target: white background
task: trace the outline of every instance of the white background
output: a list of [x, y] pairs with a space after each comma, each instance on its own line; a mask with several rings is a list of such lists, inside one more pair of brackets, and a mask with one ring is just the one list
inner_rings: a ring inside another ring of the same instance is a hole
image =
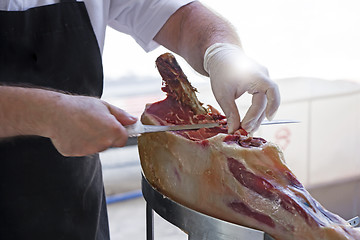
[[[302, 76], [303, 77], [314, 77], [331, 80], [338, 79], [345, 79], [360, 80], [360, 1], [355, 0], [242, 0], [205, 0], [201, 2], [215, 10], [231, 22], [239, 32], [245, 50], [249, 55], [268, 68], [273, 79]], [[104, 53], [104, 65], [105, 73], [108, 79], [117, 79], [127, 75], [157, 76], [157, 72], [154, 68], [154, 62], [157, 56], [167, 50], [161, 48], [147, 54], [129, 37], [110, 29], [108, 29]], [[188, 77], [191, 74], [186, 69]], [[187, 67], [182, 64], [183, 69]]]

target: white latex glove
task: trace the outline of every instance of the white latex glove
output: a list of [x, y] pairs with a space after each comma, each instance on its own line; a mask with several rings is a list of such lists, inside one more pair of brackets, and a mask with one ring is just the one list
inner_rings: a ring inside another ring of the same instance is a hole
[[246, 92], [253, 95], [252, 99], [252, 103], [241, 123], [241, 127], [250, 133], [256, 131], [265, 117], [272, 120], [280, 104], [280, 96], [278, 87], [269, 77], [267, 69], [254, 61], [247, 56], [239, 46], [226, 43], [216, 43], [208, 48], [204, 56], [204, 68], [209, 74], [213, 93], [217, 101], [227, 117], [229, 134], [240, 128], [240, 116], [235, 101], [239, 97]]

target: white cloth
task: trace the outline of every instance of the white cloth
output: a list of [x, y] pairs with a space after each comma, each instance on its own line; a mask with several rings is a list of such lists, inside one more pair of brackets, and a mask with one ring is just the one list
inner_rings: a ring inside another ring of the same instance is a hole
[[[142, 48], [146, 51], [150, 51], [156, 48], [158, 45], [153, 39], [157, 33], [173, 13], [182, 6], [183, 6], [193, 1], [194, 0], [83, 0], [85, 4], [101, 51], [102, 53], [105, 37], [106, 26], [109, 26], [121, 32], [131, 35]], [[28, 9], [34, 7], [58, 3], [60, 0], [0, 0], [0, 10], [9, 11], [23, 11]]]

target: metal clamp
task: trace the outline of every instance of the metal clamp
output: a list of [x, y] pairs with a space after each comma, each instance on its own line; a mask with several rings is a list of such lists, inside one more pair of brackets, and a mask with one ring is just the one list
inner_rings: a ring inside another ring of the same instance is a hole
[[360, 218], [357, 216], [349, 220], [348, 219], [348, 223], [353, 227], [355, 227], [359, 226], [360, 222]]

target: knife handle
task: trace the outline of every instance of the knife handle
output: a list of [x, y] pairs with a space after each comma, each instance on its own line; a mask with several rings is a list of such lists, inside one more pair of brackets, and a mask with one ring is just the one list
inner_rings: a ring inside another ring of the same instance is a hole
[[140, 121], [137, 121], [135, 124], [124, 126], [127, 132], [129, 138], [130, 137], [134, 137], [140, 135], [142, 133], [144, 133], [145, 129], [143, 125]]

